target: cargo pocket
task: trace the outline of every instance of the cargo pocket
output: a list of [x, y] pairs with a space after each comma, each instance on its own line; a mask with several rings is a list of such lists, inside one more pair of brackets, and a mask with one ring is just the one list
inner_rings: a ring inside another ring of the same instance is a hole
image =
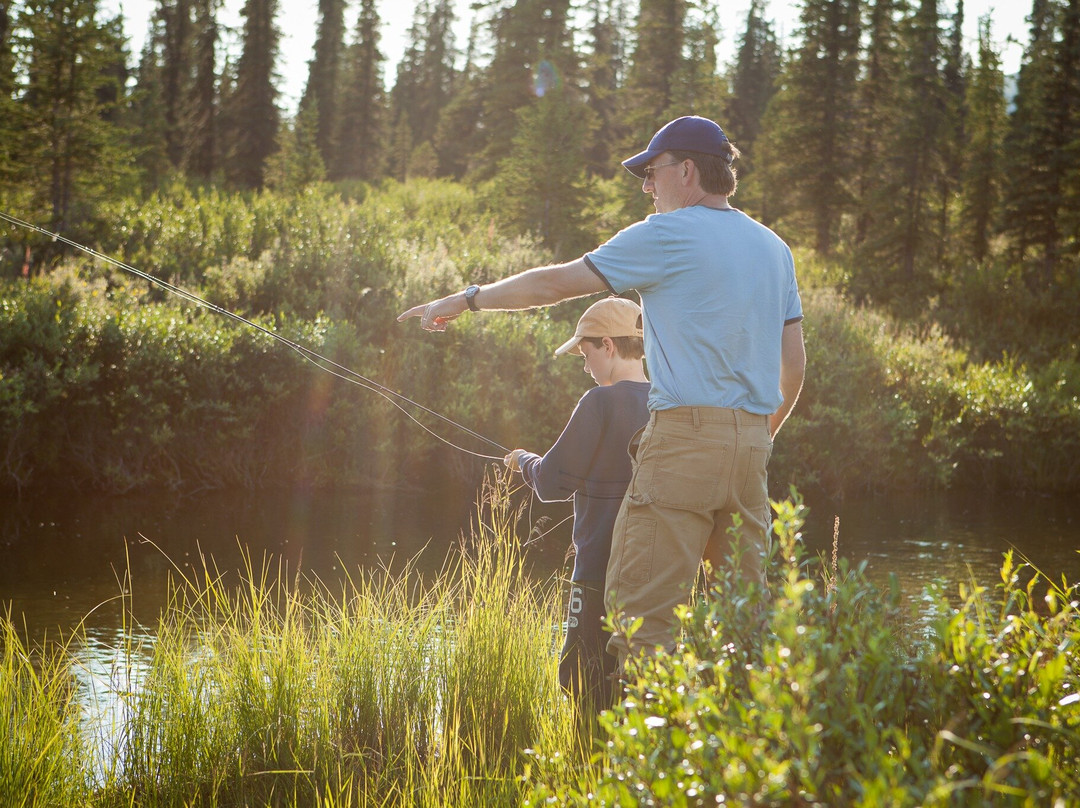
[[627, 516], [626, 526], [620, 562], [619, 582], [630, 585], [640, 585], [651, 581], [655, 550], [656, 520], [647, 518]]
[[648, 446], [650, 458], [643, 454], [639, 458], [641, 465], [651, 464], [652, 472], [647, 483], [647, 492], [651, 500], [659, 505], [682, 510], [711, 510], [720, 506], [721, 488], [733, 448], [723, 443], [663, 436]]

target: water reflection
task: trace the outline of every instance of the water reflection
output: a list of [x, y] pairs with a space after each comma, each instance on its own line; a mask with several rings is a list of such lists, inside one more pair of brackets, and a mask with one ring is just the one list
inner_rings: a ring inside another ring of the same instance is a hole
[[[0, 600], [32, 642], [65, 633], [81, 623], [91, 636], [124, 626], [124, 597], [136, 622], [152, 626], [165, 606], [170, 578], [197, 576], [205, 568], [238, 577], [249, 557], [257, 570], [266, 559], [288, 578], [303, 573], [332, 584], [358, 568], [400, 565], [420, 553], [420, 569], [436, 570], [475, 516], [474, 493], [455, 490], [432, 493], [392, 490], [371, 492], [322, 492], [218, 493], [186, 498], [152, 496], [124, 498], [46, 497], [27, 502], [0, 501]], [[951, 588], [972, 578], [987, 586], [996, 583], [1003, 553], [1012, 547], [1054, 579], [1080, 580], [1080, 503], [1066, 497], [1010, 496], [978, 497], [950, 494], [813, 502], [803, 536], [811, 552], [831, 555], [834, 517], [840, 517], [839, 554], [855, 563], [866, 561], [869, 576], [881, 582], [895, 572], [906, 596], [914, 600], [928, 583], [944, 579]], [[568, 521], [528, 549], [537, 571], [545, 575], [563, 569], [570, 528]], [[526, 519], [560, 521], [569, 511], [569, 504], [532, 504]]]
[[[363, 492], [314, 492], [310, 491], [215, 493], [194, 497], [40, 497], [30, 501], [0, 500], [0, 604], [7, 606], [32, 643], [70, 631], [81, 623], [88, 630], [110, 630], [124, 625], [124, 597], [136, 622], [152, 626], [166, 604], [170, 579], [198, 577], [206, 569], [237, 581], [250, 561], [257, 571], [267, 562], [274, 577], [314, 576], [330, 584], [357, 570], [382, 566], [396, 570], [420, 553], [420, 569], [431, 572], [439, 568], [475, 516], [474, 494], [453, 490], [432, 493], [387, 490]], [[560, 568], [569, 533], [569, 523], [529, 550], [539, 569], [546, 573]], [[533, 519], [552, 514], [556, 521], [569, 512], [569, 504], [533, 505]]]
[[124, 752], [125, 730], [133, 714], [134, 698], [139, 691], [149, 669], [150, 649], [155, 639], [152, 632], [131, 627], [110, 631], [90, 630], [76, 644], [69, 669], [77, 690], [77, 699], [82, 708], [82, 733], [90, 751], [91, 775], [95, 784], [105, 784], [110, 765], [120, 760]]
[[807, 545], [815, 552], [831, 555], [834, 516], [840, 516], [839, 554], [855, 562], [866, 561], [869, 578], [884, 583], [890, 572], [896, 574], [906, 598], [920, 603], [922, 589], [934, 582], [944, 582], [949, 593], [956, 593], [959, 584], [974, 581], [985, 587], [1000, 583], [999, 573], [1004, 554], [1011, 549], [1017, 563], [1026, 558], [1045, 575], [1059, 582], [1063, 575], [1072, 583], [1080, 580], [1080, 503], [1073, 498], [999, 493], [990, 497], [954, 493], [850, 500], [841, 504], [811, 503], [811, 514], [805, 532]]

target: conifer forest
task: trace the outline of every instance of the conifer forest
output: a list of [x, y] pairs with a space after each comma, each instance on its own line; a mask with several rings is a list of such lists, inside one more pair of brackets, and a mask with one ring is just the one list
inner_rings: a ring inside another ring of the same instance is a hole
[[[1080, 1], [1033, 0], [1018, 73], [1006, 75], [991, 15], [979, 20], [977, 42], [964, 40], [964, 0], [804, 0], [796, 27], [780, 39], [765, 0], [754, 0], [743, 18], [733, 20], [716, 0], [487, 0], [473, 4], [465, 42], [452, 0], [417, 0], [401, 61], [387, 63], [376, 0], [320, 0], [304, 90], [292, 108], [281, 94], [279, 0], [245, 0], [238, 26], [225, 26], [214, 0], [157, 0], [141, 52], [132, 53], [120, 20], [95, 0], [23, 0], [0, 5], [0, 210], [204, 293], [228, 285], [218, 300], [253, 316], [346, 320], [378, 301], [383, 312], [427, 289], [444, 293], [473, 280], [489, 281], [539, 262], [574, 258], [651, 211], [638, 183], [618, 165], [670, 118], [693, 113], [718, 120], [741, 152], [736, 205], [775, 230], [795, 249], [803, 292], [867, 333], [891, 329], [934, 353], [947, 381], [921, 380], [890, 423], [907, 431], [940, 476], [965, 465], [952, 450], [980, 443], [1005, 409], [1033, 445], [1069, 446], [1078, 443], [1080, 264]], [[5, 224], [0, 231], [0, 277], [16, 297], [44, 279], [93, 274], [75, 249], [37, 233]], [[18, 465], [50, 429], [32, 437], [25, 403], [31, 387], [22, 343], [9, 343], [1, 354], [8, 390], [7, 483], [33, 477]], [[327, 240], [298, 264], [300, 206], [307, 204]], [[1080, 476], [1076, 463], [1058, 457], [1037, 487], [1070, 488]], [[867, 369], [848, 363], [846, 407], [854, 406]], [[896, 401], [897, 364], [878, 363], [880, 390]], [[807, 390], [804, 429], [830, 412]], [[975, 453], [986, 460], [1017, 436], [996, 435]], [[358, 216], [377, 249], [360, 251], [353, 221]], [[374, 206], [400, 204], [381, 226], [370, 219]], [[966, 417], [964, 438], [942, 434], [947, 422]], [[730, 27], [735, 46], [718, 53], [720, 25]], [[327, 221], [353, 231], [326, 237]], [[81, 301], [90, 293], [68, 284], [68, 293]], [[820, 332], [821, 346], [845, 337]], [[397, 329], [398, 348], [414, 339]]]

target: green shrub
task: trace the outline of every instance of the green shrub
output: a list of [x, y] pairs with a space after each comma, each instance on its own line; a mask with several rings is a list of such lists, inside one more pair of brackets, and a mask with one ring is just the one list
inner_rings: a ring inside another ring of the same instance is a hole
[[1080, 590], [1074, 582], [1045, 580], [1025, 565], [1015, 566], [1011, 550], [1002, 565], [999, 594], [992, 599], [979, 586], [961, 587], [959, 608], [942, 613], [937, 645], [924, 664], [927, 687], [938, 691], [942, 707], [932, 758], [936, 780], [927, 805], [1068, 805], [1080, 792]]
[[914, 624], [903, 612], [896, 583], [881, 591], [842, 561], [831, 566], [807, 561], [798, 548], [802, 511], [797, 499], [774, 504], [776, 549], [768, 567], [771, 596], [727, 577], [701, 603], [680, 612], [684, 638], [674, 653], [631, 660], [623, 698], [601, 718], [600, 748], [590, 769], [582, 771], [560, 764], [550, 750], [536, 751], [530, 804], [833, 806], [1066, 806], [1080, 793], [1080, 625], [1076, 586], [1063, 581], [1046, 588], [1039, 576], [1005, 558], [999, 595], [993, 601], [985, 590], [961, 588], [959, 606], [938, 592], [928, 613], [939, 618]]
[[1080, 446], [1080, 410], [1074, 376], [1076, 362], [1060, 358], [1039, 374], [1008, 357], [993, 363], [975, 363], [937, 328], [907, 328], [879, 313], [847, 303], [837, 295], [820, 289], [804, 292], [807, 373], [805, 387], [794, 412], [778, 438], [772, 466], [773, 478], [840, 497], [847, 493], [955, 486], [1070, 491], [1080, 484], [1080, 466], [1074, 461]]
[[[101, 233], [101, 249], [276, 331], [494, 441], [479, 439], [411, 405], [396, 401], [439, 437], [419, 429], [391, 403], [302, 363], [286, 348], [217, 314], [209, 314], [146, 282], [86, 260], [71, 260], [40, 281], [8, 280], [0, 290], [0, 484], [11, 488], [72, 484], [114, 492], [159, 486], [181, 488], [414, 482], [444, 473], [473, 486], [481, 477], [482, 460], [442, 442], [493, 458], [516, 446], [542, 451], [556, 439], [574, 404], [590, 383], [574, 360], [551, 357], [590, 300], [575, 301], [536, 312], [462, 317], [445, 334], [429, 334], [394, 319], [407, 306], [550, 260], [533, 239], [501, 235], [479, 191], [443, 180], [365, 185], [357, 195], [318, 185], [296, 194], [235, 194], [173, 187], [145, 201], [123, 203], [108, 220], [126, 223]], [[1035, 366], [1011, 357], [976, 363], [940, 327], [900, 323], [827, 290], [843, 280], [835, 266], [802, 254], [808, 370], [803, 396], [776, 444], [771, 475], [780, 493], [789, 482], [836, 497], [860, 492], [957, 486], [1074, 491], [1080, 486], [1080, 356], [1065, 351]], [[616, 183], [602, 184], [610, 217], [622, 198]]]

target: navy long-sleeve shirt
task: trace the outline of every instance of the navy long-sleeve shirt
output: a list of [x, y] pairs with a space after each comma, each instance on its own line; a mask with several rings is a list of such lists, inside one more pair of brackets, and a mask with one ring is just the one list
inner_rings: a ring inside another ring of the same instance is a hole
[[631, 477], [631, 459], [628, 450], [630, 439], [648, 420], [647, 402], [650, 389], [649, 382], [621, 381], [609, 386], [592, 388], [582, 396], [558, 440], [543, 457], [532, 453], [522, 453], [519, 463], [524, 480], [535, 490], [542, 501], [574, 500], [573, 540], [576, 554], [572, 581], [602, 581], [605, 576], [615, 519]]

